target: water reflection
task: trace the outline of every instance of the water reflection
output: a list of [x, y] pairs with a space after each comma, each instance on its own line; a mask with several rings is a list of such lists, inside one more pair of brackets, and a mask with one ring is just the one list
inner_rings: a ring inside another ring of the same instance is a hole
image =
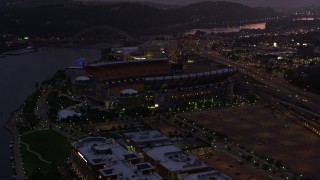
[[198, 30], [208, 33], [227, 33], [238, 32], [242, 29], [265, 29], [266, 27], [266, 23], [258, 23], [254, 24], [248, 24], [236, 27], [223, 27], [219, 28], [203, 29], [192, 29], [186, 32], [186, 34], [195, 34]]
[[[36, 82], [41, 82], [49, 79], [58, 69], [63, 69], [69, 65], [74, 64], [77, 59], [82, 58], [87, 62], [91, 62], [100, 58], [100, 54], [101, 45], [98, 49], [95, 45], [94, 47], [60, 48], [42, 48], [35, 52], [21, 55], [10, 55], [0, 58], [0, 85], [0, 124], [3, 125], [9, 118], [11, 112], [19, 107], [25, 99], [35, 91], [35, 86]], [[1, 154], [0, 173], [0, 179], [9, 179], [13, 172], [11, 168], [10, 156], [12, 156], [9, 147], [11, 136], [9, 132], [3, 128], [0, 128], [0, 150]], [[109, 45], [105, 45], [102, 47], [110, 47], [110, 43]]]

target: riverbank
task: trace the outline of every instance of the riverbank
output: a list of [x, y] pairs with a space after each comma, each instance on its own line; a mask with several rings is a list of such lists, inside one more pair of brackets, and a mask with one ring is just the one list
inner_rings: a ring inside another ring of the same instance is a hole
[[14, 166], [15, 166], [15, 175], [12, 176], [12, 179], [24, 180], [25, 178], [24, 174], [24, 170], [22, 162], [22, 160], [20, 152], [20, 135], [16, 126], [16, 122], [19, 117], [20, 111], [21, 113], [21, 108], [20, 108], [17, 110], [12, 112], [10, 119], [2, 126], [6, 129], [11, 133], [13, 141], [13, 146], [11, 150], [12, 150]]
[[[0, 65], [3, 76], [0, 77], [1, 87], [0, 100], [1, 98], [0, 105], [1, 109], [0, 113], [1, 127], [9, 120], [11, 116], [10, 113], [16, 110], [36, 89], [35, 83], [45, 81], [51, 78], [59, 69], [63, 69], [71, 65], [75, 64], [76, 60], [80, 58], [84, 59], [88, 62], [91, 62], [100, 58], [101, 53], [98, 47], [86, 46], [81, 47], [63, 48], [38, 48], [38, 51], [31, 53], [16, 56], [10, 55], [0, 58]], [[11, 149], [9, 149], [10, 141], [12, 141], [12, 136], [7, 129], [3, 128], [0, 128], [0, 152], [1, 150], [0, 163], [0, 179], [10, 179], [13, 173], [11, 168], [12, 164], [10, 158], [12, 155]], [[108, 46], [108, 44], [100, 46], [103, 48]], [[9, 79], [5, 75], [7, 74], [11, 75]], [[113, 46], [111, 43], [109, 47]], [[15, 122], [18, 124], [19, 121]]]
[[33, 47], [25, 47], [27, 48], [13, 50], [11, 51], [4, 52], [0, 54], [0, 56], [4, 57], [10, 55], [21, 55], [31, 53], [37, 51], [37, 48]]
[[28, 43], [22, 44], [12, 44], [9, 46], [5, 44], [1, 43], [0, 44], [0, 55], [5, 53], [18, 50], [27, 48], [29, 45]]

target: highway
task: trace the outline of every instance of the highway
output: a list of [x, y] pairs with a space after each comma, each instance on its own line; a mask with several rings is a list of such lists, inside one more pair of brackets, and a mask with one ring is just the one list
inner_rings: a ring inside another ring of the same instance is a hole
[[198, 53], [198, 55], [210, 58], [212, 60], [218, 63], [237, 68], [239, 72], [240, 72], [262, 83], [261, 85], [257, 84], [245, 83], [246, 87], [252, 90], [263, 99], [271, 104], [280, 111], [281, 111], [288, 115], [289, 118], [319, 136], [320, 136], [320, 96], [306, 91], [297, 87], [293, 86], [283, 79], [279, 77], [270, 75], [270, 74], [257, 68], [249, 66], [238, 62], [232, 61], [215, 53]]
[[291, 99], [290, 102], [297, 104], [302, 108], [304, 108], [317, 114], [320, 112], [320, 96], [294, 86], [290, 84], [283, 79], [275, 76], [272, 76], [266, 72], [244, 64], [237, 62], [229, 60], [217, 54], [199, 53], [198, 55], [207, 57], [218, 63], [223, 64], [227, 66], [232, 66], [236, 68], [241, 72], [246, 75], [254, 79], [263, 83], [268, 87], [275, 89], [278, 92], [275, 95], [282, 98], [286, 97]]
[[290, 119], [302, 126], [306, 128], [317, 135], [320, 136], [320, 118], [319, 114], [315, 113], [312, 112], [308, 110], [295, 105], [291, 103], [290, 102], [291, 98], [285, 97], [280, 96], [273, 91], [269, 88], [269, 90], [264, 87], [254, 84], [248, 83], [250, 84], [244, 84], [247, 88], [255, 91], [255, 93], [265, 100], [265, 101], [269, 103], [280, 112], [285, 115]]

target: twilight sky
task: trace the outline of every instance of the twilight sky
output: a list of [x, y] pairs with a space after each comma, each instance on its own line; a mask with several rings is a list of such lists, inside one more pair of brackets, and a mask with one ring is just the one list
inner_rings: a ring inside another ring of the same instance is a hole
[[[224, 1], [236, 2], [251, 6], [262, 6], [281, 7], [295, 7], [310, 6], [317, 5], [315, 6], [320, 6], [320, 0], [226, 0]], [[184, 5], [197, 2], [203, 1], [205, 0], [79, 0], [82, 1], [128, 1], [132, 2], [143, 1], [147, 1], [165, 4], [175, 4]]]

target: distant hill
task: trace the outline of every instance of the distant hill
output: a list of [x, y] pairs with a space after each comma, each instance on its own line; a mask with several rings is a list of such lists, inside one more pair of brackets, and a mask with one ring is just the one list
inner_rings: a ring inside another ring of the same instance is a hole
[[251, 8], [237, 3], [221, 2], [203, 2], [181, 7], [170, 8], [168, 9], [155, 7], [155, 3], [152, 6], [138, 3], [117, 3], [93, 5], [77, 4], [50, 5], [33, 7], [24, 7], [4, 8], [0, 9], [0, 33], [11, 33], [23, 35], [48, 37], [49, 36], [58, 36], [60, 37], [71, 36], [85, 28], [96, 26], [110, 26], [118, 28], [134, 36], [172, 32], [177, 32], [184, 29], [202, 27], [226, 26], [226, 22], [230, 23], [267, 17], [273, 17], [279, 15], [275, 11], [269, 8]]
[[[309, 6], [313, 7], [318, 6], [320, 6], [320, 1], [318, 0], [225, 0], [223, 1], [236, 2], [252, 7], [270, 7], [278, 9], [284, 9], [299, 8]], [[72, 2], [96, 3], [98, 2], [101, 3], [124, 3], [128, 2], [133, 3], [144, 3], [149, 4], [147, 3], [156, 4], [161, 4], [168, 7], [173, 6], [183, 6], [199, 2], [206, 1], [204, 0], [72, 0]], [[12, 3], [12, 2], [17, 3], [23, 2], [26, 4], [31, 4], [36, 2], [42, 4], [46, 4], [51, 3], [55, 4], [60, 3], [65, 3], [69, 1], [70, 0], [0, 0], [0, 5], [7, 2]], [[211, 0], [212, 2], [217, 1], [215, 0]]]
[[271, 8], [254, 8], [250, 7], [237, 3], [221, 1], [219, 2], [205, 1], [186, 6], [179, 9], [180, 12], [184, 14], [190, 14], [189, 18], [192, 18], [189, 20], [197, 20], [204, 23], [209, 22], [215, 22], [217, 23], [225, 21], [227, 22], [234, 21], [234, 22], [243, 20], [256, 19], [267, 17], [274, 17], [277, 13]]
[[[236, 2], [252, 7], [263, 7], [282, 8], [294, 8], [308, 6], [320, 6], [320, 1], [318, 0], [225, 0], [223, 1]], [[99, 0], [104, 2], [121, 1], [133, 2], [150, 1], [161, 4], [178, 5], [184, 5], [193, 4], [193, 3], [205, 1], [206, 0]], [[96, 0], [77, 0], [82, 1], [91, 2]], [[217, 1], [215, 0], [210, 0], [213, 1]]]
[[152, 7], [165, 10], [170, 9], [174, 9], [182, 7], [182, 5], [170, 4], [165, 4], [160, 2], [158, 3], [147, 1], [142, 1], [138, 3], [142, 4], [147, 5]]

